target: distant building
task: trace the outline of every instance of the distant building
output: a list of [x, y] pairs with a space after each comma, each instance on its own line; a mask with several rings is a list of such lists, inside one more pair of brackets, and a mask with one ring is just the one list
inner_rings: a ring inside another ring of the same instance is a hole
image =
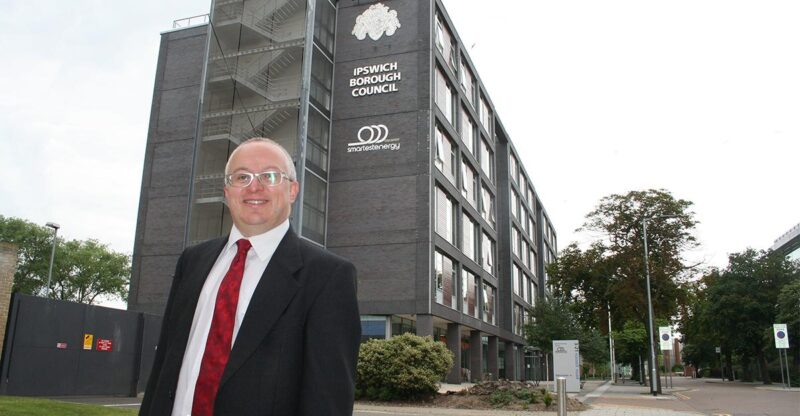
[[[529, 309], [545, 293], [546, 265], [555, 258], [557, 247], [555, 230], [471, 60], [440, 0], [341, 1], [317, 0], [217, 0], [213, 3], [209, 23], [162, 33], [143, 174], [128, 308], [162, 314], [176, 261], [184, 246], [227, 234], [231, 225], [222, 194], [224, 166], [232, 150], [248, 137], [267, 136], [283, 144], [294, 157], [302, 192], [293, 208], [292, 226], [301, 236], [352, 260], [359, 271], [358, 293], [364, 338], [383, 338], [409, 331], [445, 340], [457, 363], [447, 380], [458, 383], [464, 373], [479, 381], [483, 374], [513, 379], [532, 378], [533, 356], [524, 348], [523, 327]], [[508, 76], [523, 79], [527, 75], [510, 67]]]
[[771, 250], [775, 252], [783, 255], [792, 260], [800, 260], [800, 224], [797, 224], [785, 233], [775, 240]]

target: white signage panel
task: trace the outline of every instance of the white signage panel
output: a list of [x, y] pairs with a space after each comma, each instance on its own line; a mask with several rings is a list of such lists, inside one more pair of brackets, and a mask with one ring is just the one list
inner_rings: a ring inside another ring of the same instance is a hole
[[777, 349], [789, 349], [789, 339], [788, 332], [786, 324], [774, 324], [773, 327], [775, 343]]
[[580, 367], [579, 344], [578, 340], [553, 340], [553, 347], [554, 373], [555, 378], [562, 377], [566, 377], [566, 388], [567, 392], [580, 392]]
[[660, 349], [663, 351], [668, 350], [672, 350], [673, 340], [671, 331], [671, 327], [668, 326], [664, 327], [659, 327], [659, 333]]

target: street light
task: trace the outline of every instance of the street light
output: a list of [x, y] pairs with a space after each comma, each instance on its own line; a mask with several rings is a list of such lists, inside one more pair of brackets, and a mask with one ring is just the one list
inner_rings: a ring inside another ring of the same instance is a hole
[[58, 223], [49, 222], [45, 224], [48, 227], [53, 228], [53, 239], [51, 255], [50, 263], [49, 267], [47, 284], [46, 288], [48, 292], [46, 295], [49, 299], [50, 291], [50, 286], [52, 274], [55, 252], [57, 241], [57, 233], [60, 226]]
[[642, 218], [643, 228], [644, 252], [644, 257], [646, 272], [646, 282], [648, 313], [648, 327], [650, 350], [650, 358], [651, 376], [650, 389], [653, 396], [657, 396], [658, 392], [656, 387], [657, 379], [657, 369], [654, 338], [653, 317], [654, 316], [651, 295], [651, 290], [649, 266], [647, 238], [647, 222], [649, 219], [664, 218], [674, 218], [674, 215], [662, 215], [664, 216], [648, 217]]

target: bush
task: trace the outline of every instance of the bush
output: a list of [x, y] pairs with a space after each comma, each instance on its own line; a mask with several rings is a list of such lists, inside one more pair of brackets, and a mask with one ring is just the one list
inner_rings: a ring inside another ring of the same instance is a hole
[[437, 392], [437, 384], [447, 373], [453, 365], [453, 356], [443, 343], [437, 342], [430, 337], [421, 337], [407, 333], [385, 340], [370, 340], [361, 345], [358, 359], [356, 389], [356, 397], [385, 401], [404, 399], [418, 400], [432, 396]]
[[544, 403], [546, 407], [550, 407], [553, 401], [553, 398], [549, 391], [545, 391], [543, 399], [543, 403]]

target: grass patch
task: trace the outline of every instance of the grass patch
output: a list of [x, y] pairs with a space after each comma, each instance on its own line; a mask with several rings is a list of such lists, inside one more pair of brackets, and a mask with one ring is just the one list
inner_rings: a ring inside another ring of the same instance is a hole
[[138, 415], [138, 409], [129, 409], [106, 407], [95, 405], [82, 404], [61, 402], [52, 400], [22, 397], [8, 396], [0, 396], [0, 415], [7, 416], [49, 416], [53, 415], [66, 416], [107, 416]]

